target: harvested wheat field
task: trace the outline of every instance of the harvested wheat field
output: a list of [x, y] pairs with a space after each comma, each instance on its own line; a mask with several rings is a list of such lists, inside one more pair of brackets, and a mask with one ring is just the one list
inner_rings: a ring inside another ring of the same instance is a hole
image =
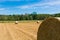
[[37, 31], [40, 24], [41, 23], [37, 24], [36, 22], [22, 22], [17, 24], [13, 23], [0, 23], [0, 40], [37, 40]]

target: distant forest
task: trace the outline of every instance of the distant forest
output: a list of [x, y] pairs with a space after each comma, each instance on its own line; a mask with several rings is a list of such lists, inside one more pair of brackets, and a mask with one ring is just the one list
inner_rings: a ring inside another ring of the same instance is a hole
[[54, 14], [37, 14], [37, 12], [34, 12], [30, 14], [25, 13], [27, 14], [21, 15], [0, 15], [0, 21], [14, 21], [27, 20], [44, 20], [45, 18], [52, 17], [60, 17], [60, 13]]

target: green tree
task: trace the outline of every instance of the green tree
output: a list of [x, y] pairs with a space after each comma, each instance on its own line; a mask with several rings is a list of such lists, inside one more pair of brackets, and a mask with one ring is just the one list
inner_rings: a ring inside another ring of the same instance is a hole
[[30, 15], [32, 15], [34, 21], [35, 20], [37, 19], [37, 12], [34, 12]]

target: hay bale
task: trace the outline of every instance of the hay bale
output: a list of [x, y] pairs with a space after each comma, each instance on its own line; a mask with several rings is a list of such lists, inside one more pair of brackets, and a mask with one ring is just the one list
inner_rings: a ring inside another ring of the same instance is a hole
[[38, 24], [40, 21], [37, 21]]
[[58, 18], [47, 18], [47, 19], [43, 21], [38, 30], [37, 35], [37, 40], [60, 40], [60, 19]]
[[15, 24], [18, 24], [18, 21], [15, 21]]

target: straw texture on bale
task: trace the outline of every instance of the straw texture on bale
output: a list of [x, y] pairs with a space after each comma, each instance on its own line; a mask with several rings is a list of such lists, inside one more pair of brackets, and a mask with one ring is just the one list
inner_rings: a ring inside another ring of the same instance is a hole
[[48, 18], [44, 20], [39, 27], [37, 34], [37, 40], [60, 40], [60, 20], [56, 18]]

